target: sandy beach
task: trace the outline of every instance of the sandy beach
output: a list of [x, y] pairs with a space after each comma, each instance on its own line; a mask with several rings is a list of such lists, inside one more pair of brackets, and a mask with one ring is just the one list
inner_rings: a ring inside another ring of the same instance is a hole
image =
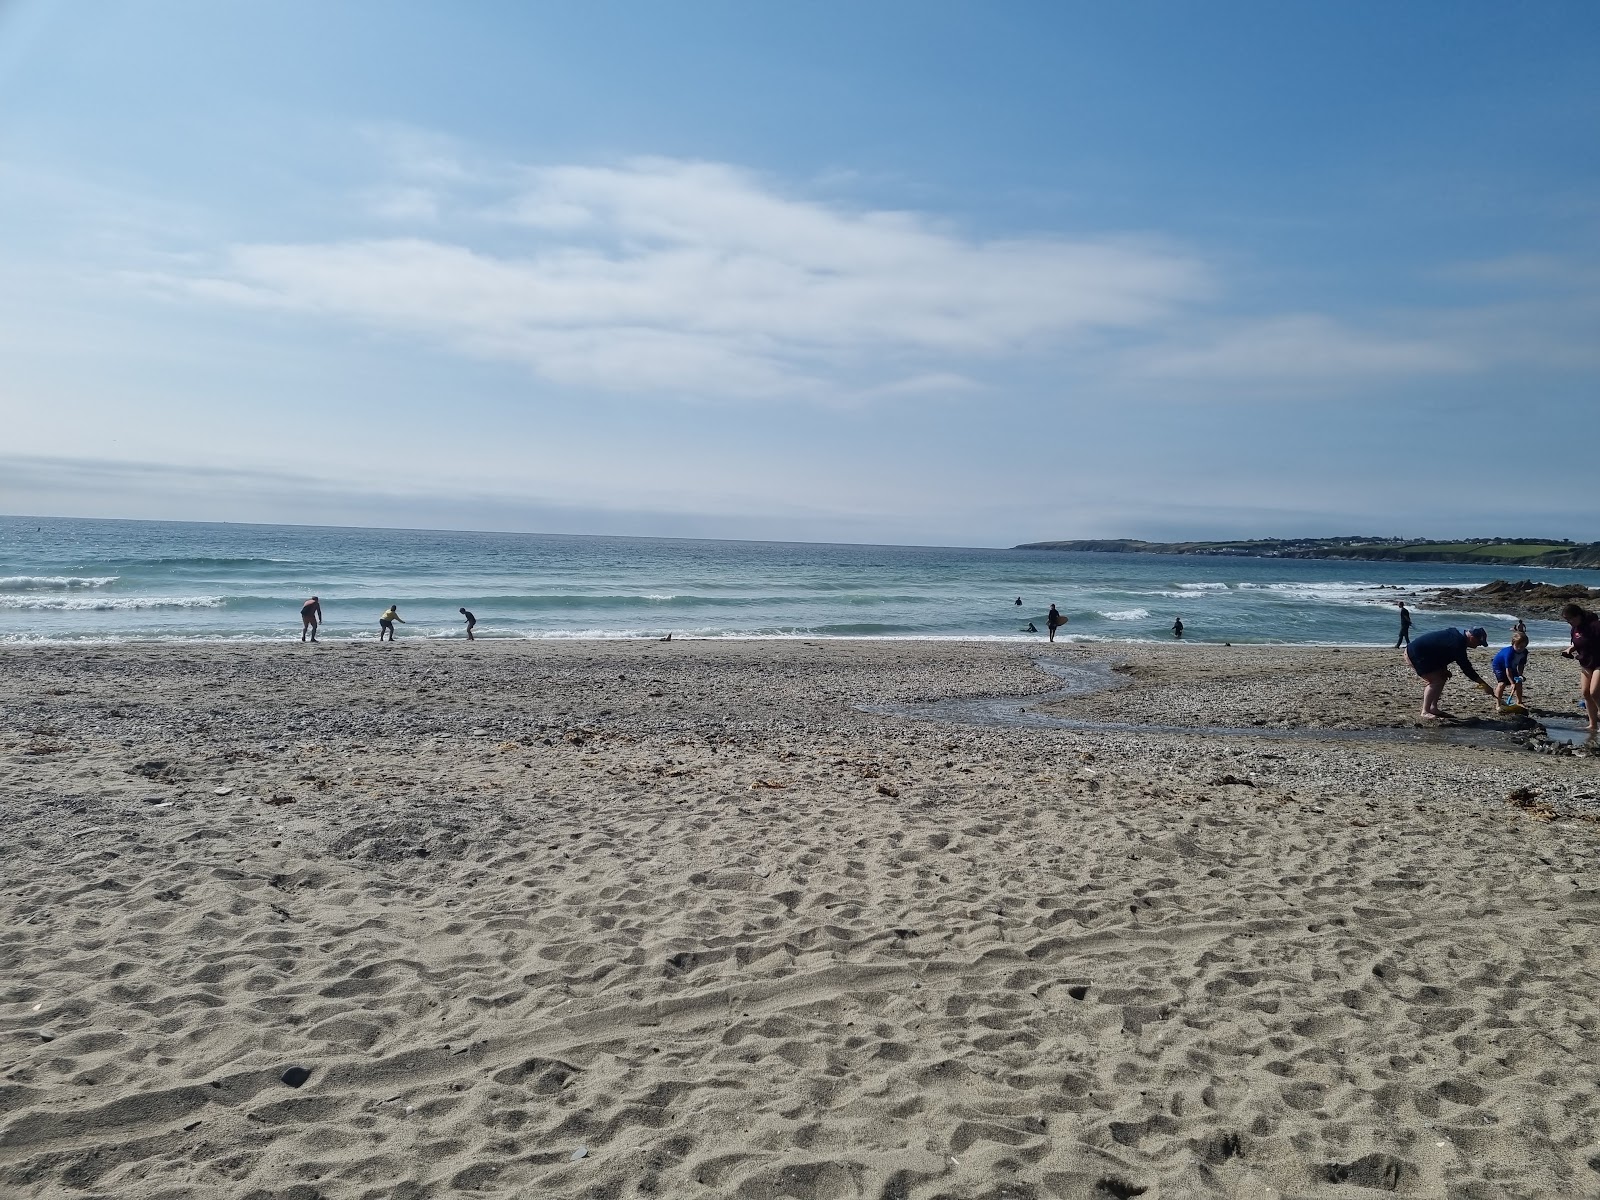
[[[412, 1200], [419, 1197], [1070, 1198], [1594, 1197], [1600, 1194], [1600, 759], [1526, 753], [1506, 735], [1463, 746], [1412, 729], [1421, 687], [1392, 650], [1197, 645], [1029, 646], [969, 642], [425, 642], [54, 647], [0, 649], [0, 792], [7, 854], [0, 970], [0, 1196]], [[967, 726], [880, 711], [952, 698], [1015, 696], [1019, 710], [1060, 686], [1034, 659], [1111, 668], [1113, 689], [1044, 705], [1065, 719], [1258, 728], [1262, 735]], [[1529, 674], [1533, 707], [1571, 713], [1576, 668], [1541, 650]], [[1491, 706], [1456, 680], [1444, 706], [1480, 718]]]

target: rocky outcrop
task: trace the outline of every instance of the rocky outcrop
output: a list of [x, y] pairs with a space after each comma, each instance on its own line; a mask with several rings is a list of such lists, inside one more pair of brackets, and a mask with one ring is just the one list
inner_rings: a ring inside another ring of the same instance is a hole
[[1446, 588], [1433, 589], [1419, 596], [1416, 602], [1420, 607], [1461, 611], [1482, 611], [1487, 608], [1536, 619], [1559, 619], [1560, 610], [1565, 604], [1576, 603], [1591, 609], [1600, 609], [1600, 590], [1578, 585], [1555, 585], [1524, 580], [1518, 581], [1497, 580], [1477, 588], [1469, 589]]

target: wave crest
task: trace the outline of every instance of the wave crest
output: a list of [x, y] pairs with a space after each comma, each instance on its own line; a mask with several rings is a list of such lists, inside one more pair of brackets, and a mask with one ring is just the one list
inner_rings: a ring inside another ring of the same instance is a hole
[[70, 590], [104, 587], [117, 581], [118, 576], [22, 575], [0, 577], [0, 590], [17, 591]]

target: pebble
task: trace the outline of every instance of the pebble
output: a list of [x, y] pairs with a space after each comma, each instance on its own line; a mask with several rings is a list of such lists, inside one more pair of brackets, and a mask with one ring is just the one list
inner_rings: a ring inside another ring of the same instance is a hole
[[584, 1158], [588, 1155], [588, 1148], [585, 1146], [581, 1146], [572, 1152], [569, 1161], [577, 1161]]
[[232, 793], [234, 789], [228, 786], [223, 786], [214, 789], [213, 794], [217, 796], [226, 796]]
[[301, 1066], [291, 1066], [283, 1072], [281, 1079], [283, 1083], [293, 1088], [299, 1088], [310, 1078], [311, 1070]]

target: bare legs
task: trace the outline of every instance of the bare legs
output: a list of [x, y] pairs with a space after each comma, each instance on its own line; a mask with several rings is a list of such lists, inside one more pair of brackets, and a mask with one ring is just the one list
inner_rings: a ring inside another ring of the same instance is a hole
[[1442, 715], [1438, 708], [1446, 684], [1450, 676], [1448, 670], [1442, 669], [1422, 676], [1425, 684], [1420, 717], [1428, 720], [1439, 719]]
[[314, 619], [303, 619], [302, 642], [308, 641], [307, 636], [309, 632], [309, 639], [312, 643], [317, 641], [316, 635], [317, 623]]
[[1581, 693], [1584, 699], [1588, 730], [1592, 735], [1600, 731], [1600, 669], [1581, 669], [1582, 677]]

